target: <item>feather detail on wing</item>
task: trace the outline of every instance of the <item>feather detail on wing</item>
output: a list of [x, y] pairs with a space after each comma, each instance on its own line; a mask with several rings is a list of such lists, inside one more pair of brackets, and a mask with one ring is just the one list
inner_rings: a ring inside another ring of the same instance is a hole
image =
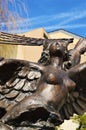
[[19, 102], [24, 98], [27, 96], [28, 96], [35, 92], [37, 88], [37, 85], [41, 76], [40, 70], [39, 72], [38, 70], [34, 68], [36, 67], [32, 68], [31, 69], [31, 65], [30, 62], [21, 60], [17, 60], [9, 59], [11, 60], [2, 59], [2, 61], [0, 61], [0, 117], [2, 117], [6, 112], [8, 110], [14, 105]]
[[65, 119], [69, 119], [70, 117], [71, 116], [75, 113], [79, 115], [84, 114], [82, 113], [86, 112], [86, 62], [81, 64], [75, 66], [75, 67], [72, 68], [67, 71], [68, 75], [76, 84], [76, 85], [75, 89], [70, 91], [67, 97], [67, 99], [65, 103], [60, 112], [62, 113], [61, 116], [63, 115], [65, 116], [61, 118]]

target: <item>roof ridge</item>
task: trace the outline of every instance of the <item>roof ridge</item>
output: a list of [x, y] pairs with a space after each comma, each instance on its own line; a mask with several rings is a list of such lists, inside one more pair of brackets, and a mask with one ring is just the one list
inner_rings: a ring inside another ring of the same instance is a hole
[[54, 30], [47, 33], [53, 33], [57, 31], [57, 32], [61, 31], [59, 32], [65, 32], [67, 34], [72, 35], [77, 38], [86, 38], [84, 37], [79, 35], [69, 31], [64, 29], [56, 29], [58, 30]]

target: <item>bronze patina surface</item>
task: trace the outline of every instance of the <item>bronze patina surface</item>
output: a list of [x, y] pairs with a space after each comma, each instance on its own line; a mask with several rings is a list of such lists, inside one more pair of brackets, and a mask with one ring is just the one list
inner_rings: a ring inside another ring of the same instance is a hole
[[[82, 115], [85, 111], [86, 113], [86, 78], [85, 80], [86, 72], [86, 62], [80, 64], [80, 57], [85, 51], [86, 53], [86, 39], [80, 39], [79, 41], [74, 48], [75, 49], [70, 50], [69, 51], [67, 47], [69, 43], [73, 41], [73, 39], [50, 39], [50, 41], [46, 42], [44, 42], [48, 39], [39, 39], [39, 40], [44, 47], [42, 55], [38, 63], [31, 62], [23, 60], [9, 59], [0, 58], [0, 114], [1, 122], [0, 127], [4, 128], [6, 130], [12, 130], [10, 129], [17, 130], [27, 130], [31, 128], [39, 130], [54, 130], [54, 127], [64, 122], [64, 119], [69, 119], [74, 113]], [[34, 43], [38, 43], [38, 40]]]

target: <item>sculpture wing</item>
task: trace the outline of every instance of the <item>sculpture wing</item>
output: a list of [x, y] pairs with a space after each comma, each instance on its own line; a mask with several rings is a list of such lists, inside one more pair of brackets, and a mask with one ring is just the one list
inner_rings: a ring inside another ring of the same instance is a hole
[[30, 62], [21, 60], [17, 60], [9, 59], [11, 60], [7, 59], [9, 60], [5, 59], [2, 59], [0, 62], [0, 118], [14, 105], [19, 102], [24, 98], [27, 96], [28, 96], [35, 92], [37, 88], [37, 85], [41, 76], [41, 72], [34, 68], [36, 67], [32, 68], [31, 67]]
[[80, 56], [86, 52], [86, 39], [85, 38], [81, 38], [76, 44], [74, 48], [69, 50], [68, 49], [67, 55], [67, 59], [64, 63], [64, 68], [67, 69], [71, 68], [76, 65], [80, 63], [81, 58], [82, 57]]
[[61, 118], [65, 119], [63, 118], [68, 119], [69, 119], [69, 117], [73, 115], [75, 113], [79, 115], [84, 114], [82, 113], [86, 112], [86, 62], [78, 65], [77, 65], [69, 70], [67, 72], [69, 76], [76, 84], [76, 85], [75, 89], [71, 90], [68, 95], [66, 102], [61, 110], [61, 113], [64, 113], [60, 115], [64, 115], [65, 116]]

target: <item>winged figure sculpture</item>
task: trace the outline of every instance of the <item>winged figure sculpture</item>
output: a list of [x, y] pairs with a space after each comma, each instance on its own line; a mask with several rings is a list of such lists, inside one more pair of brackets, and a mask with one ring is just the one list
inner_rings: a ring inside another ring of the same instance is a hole
[[[11, 59], [7, 59], [1, 58], [0, 61], [0, 123], [1, 121], [0, 127], [6, 130], [28, 130], [28, 128], [35, 128], [38, 130], [54, 130], [56, 125], [58, 125], [64, 122], [64, 119], [69, 119], [74, 113], [82, 115], [86, 110], [86, 62], [82, 63], [80, 63], [80, 55], [84, 53], [86, 50], [86, 39], [80, 39], [80, 40], [77, 44], [72, 50], [68, 50], [67, 47], [71, 39], [60, 39], [54, 40], [41, 39], [38, 41], [41, 41], [43, 45], [44, 47], [42, 55], [38, 63], [23, 60]], [[44, 64], [45, 61], [49, 61], [45, 63]]]

